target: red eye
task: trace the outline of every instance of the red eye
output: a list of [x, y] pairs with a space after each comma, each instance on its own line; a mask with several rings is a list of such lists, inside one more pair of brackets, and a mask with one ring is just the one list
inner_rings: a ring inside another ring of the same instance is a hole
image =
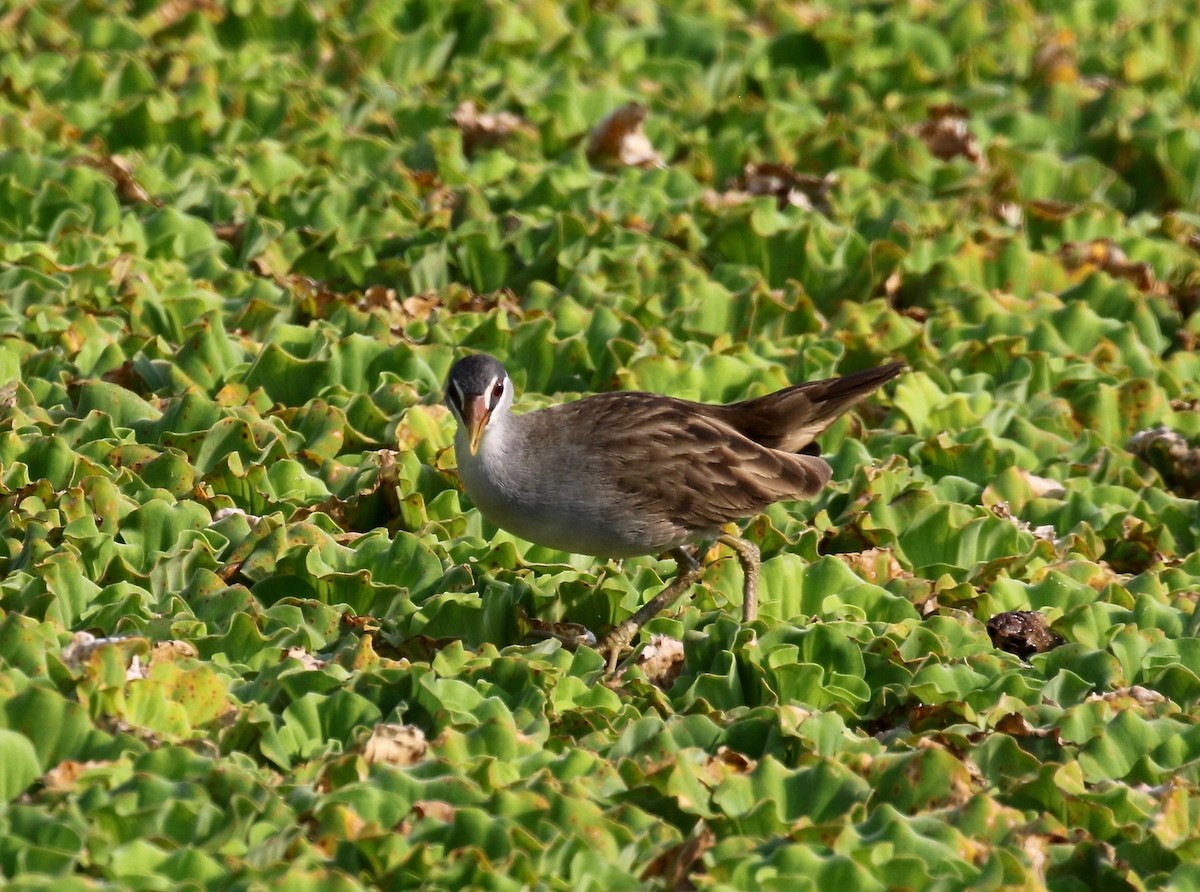
[[504, 388], [502, 381], [497, 381], [492, 389], [491, 400], [493, 405], [495, 405], [503, 394]]

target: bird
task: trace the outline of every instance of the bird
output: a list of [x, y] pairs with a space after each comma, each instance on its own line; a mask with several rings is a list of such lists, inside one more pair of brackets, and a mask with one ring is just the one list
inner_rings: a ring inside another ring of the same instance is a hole
[[760, 551], [754, 543], [724, 530], [731, 523], [759, 514], [776, 501], [814, 498], [832, 478], [832, 468], [817, 453], [813, 441], [841, 415], [906, 368], [901, 361], [838, 377], [796, 384], [766, 395], [730, 404], [706, 404], [649, 392], [621, 391], [601, 393], [522, 414], [514, 414], [515, 385], [501, 362], [487, 353], [473, 353], [455, 361], [447, 377], [443, 397], [457, 423], [454, 441], [460, 480], [469, 498], [488, 521], [523, 540], [566, 552], [614, 559], [671, 553], [678, 571], [663, 591], [614, 629], [598, 645], [611, 673], [644, 624], [674, 603], [703, 575], [699, 557], [715, 541], [732, 548], [743, 570], [743, 622], [756, 620]]

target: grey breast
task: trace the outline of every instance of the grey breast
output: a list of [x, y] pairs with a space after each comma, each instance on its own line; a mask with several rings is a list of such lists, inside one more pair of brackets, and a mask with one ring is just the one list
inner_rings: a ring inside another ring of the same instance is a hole
[[520, 538], [559, 550], [608, 557], [624, 557], [661, 552], [696, 538], [696, 532], [674, 522], [641, 503], [618, 485], [614, 471], [620, 458], [612, 452], [621, 445], [605, 441], [604, 433], [588, 423], [588, 415], [574, 403], [516, 416], [508, 415], [486, 433], [477, 456], [469, 457], [464, 438], [456, 444], [460, 457], [460, 472], [469, 495], [487, 519]]

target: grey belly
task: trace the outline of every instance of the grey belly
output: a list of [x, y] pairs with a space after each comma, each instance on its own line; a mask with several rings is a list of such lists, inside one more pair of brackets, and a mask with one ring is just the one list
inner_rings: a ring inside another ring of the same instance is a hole
[[688, 531], [658, 519], [639, 515], [625, 508], [619, 523], [613, 521], [612, 512], [604, 510], [604, 504], [589, 503], [566, 505], [551, 498], [508, 500], [500, 504], [492, 502], [487, 493], [471, 494], [476, 505], [488, 520], [516, 536], [534, 543], [566, 552], [614, 558], [660, 553], [690, 541], [694, 538]]
[[[543, 546], [567, 552], [617, 558], [660, 553], [707, 536], [709, 531], [698, 532], [633, 504], [628, 494], [618, 490], [596, 464], [597, 459], [555, 425], [539, 431], [538, 443], [527, 443], [521, 430], [509, 431], [507, 438], [485, 437], [477, 460], [459, 460], [459, 473], [469, 496], [485, 518], [513, 535]], [[467, 454], [465, 442], [456, 442], [460, 457]], [[541, 459], [549, 454], [554, 460]]]

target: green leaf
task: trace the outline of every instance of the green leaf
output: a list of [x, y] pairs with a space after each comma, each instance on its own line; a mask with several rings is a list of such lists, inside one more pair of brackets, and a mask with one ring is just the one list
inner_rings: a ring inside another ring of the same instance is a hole
[[8, 804], [26, 790], [42, 774], [34, 744], [26, 737], [15, 731], [0, 729], [0, 793], [0, 800]]

